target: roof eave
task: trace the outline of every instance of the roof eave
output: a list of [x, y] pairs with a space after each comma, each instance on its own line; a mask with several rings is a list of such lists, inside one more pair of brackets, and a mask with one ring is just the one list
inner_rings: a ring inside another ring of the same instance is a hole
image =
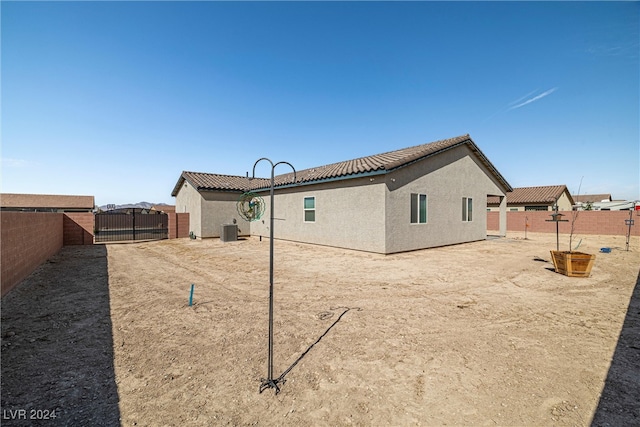
[[[274, 189], [281, 189], [297, 187], [332, 182], [342, 181], [352, 179], [382, 175], [388, 173], [389, 171], [382, 169], [377, 169], [377, 170], [365, 172], [361, 172], [357, 173], [332, 177], [306, 181], [298, 181], [294, 183], [290, 183], [278, 185], [274, 186]], [[270, 187], [262, 187], [250, 190], [256, 192], [262, 192], [270, 190]]]
[[179, 191], [182, 187], [182, 185], [186, 179], [184, 175], [185, 172], [183, 171], [180, 176], [171, 194], [172, 197], [176, 197]]
[[205, 187], [203, 186], [197, 187], [193, 186], [198, 192], [202, 191], [215, 192], [222, 192], [239, 193], [243, 193], [251, 190], [244, 189], [232, 188], [210, 187]]

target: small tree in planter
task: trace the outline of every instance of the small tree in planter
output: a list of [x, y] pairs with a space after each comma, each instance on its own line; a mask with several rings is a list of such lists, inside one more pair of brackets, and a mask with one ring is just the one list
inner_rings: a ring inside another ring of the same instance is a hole
[[[572, 215], [569, 242], [569, 251], [550, 251], [556, 272], [571, 277], [589, 277], [593, 265], [595, 260], [595, 255], [576, 251], [572, 249], [573, 236], [575, 228], [575, 224], [578, 218], [580, 211], [574, 208]], [[578, 192], [579, 195], [582, 179], [581, 180]], [[557, 214], [557, 200], [556, 202], [556, 216]]]

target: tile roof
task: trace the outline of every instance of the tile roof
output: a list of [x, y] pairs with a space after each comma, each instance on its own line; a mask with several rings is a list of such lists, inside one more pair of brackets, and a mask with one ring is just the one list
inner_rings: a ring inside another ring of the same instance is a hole
[[62, 195], [23, 194], [3, 193], [0, 196], [0, 206], [3, 208], [16, 208], [35, 209], [39, 208], [50, 209], [85, 209], [89, 210], [93, 209], [95, 205], [94, 196]]
[[593, 194], [591, 195], [580, 195], [574, 196], [574, 198], [575, 202], [580, 203], [585, 203], [589, 202], [594, 203], [602, 202], [604, 200], [608, 201], [612, 201], [612, 199], [611, 194]]
[[[468, 134], [452, 138], [378, 154], [297, 171], [295, 175], [295, 183], [300, 184], [310, 183], [339, 178], [345, 178], [356, 177], [372, 173], [385, 173], [403, 167], [420, 160], [458, 146], [467, 145], [507, 190], [511, 190], [511, 186], [507, 182], [475, 144]], [[264, 189], [270, 187], [270, 180], [262, 178], [251, 180], [245, 177], [193, 172], [183, 172], [172, 193], [174, 197], [185, 180], [189, 182], [199, 190], [215, 190], [242, 191]], [[276, 187], [293, 184], [295, 173], [291, 172], [274, 177]]]
[[[323, 166], [297, 171], [297, 183], [304, 183], [380, 171], [390, 171], [402, 167], [426, 157], [466, 143], [472, 146], [477, 153], [479, 150], [468, 135], [457, 137], [383, 153], [335, 163]], [[281, 176], [285, 182], [291, 182], [293, 178], [293, 172]], [[488, 161], [484, 155], [480, 153], [483, 158]]]
[[206, 190], [247, 191], [250, 187], [250, 180], [246, 177], [229, 175], [225, 175], [209, 173], [204, 173], [184, 171], [172, 194], [175, 196], [185, 180], [198, 190]]
[[[567, 185], [555, 185], [553, 186], [548, 186], [526, 187], [514, 188], [513, 191], [507, 193], [507, 205], [534, 204], [551, 204], [566, 191], [572, 204], [573, 204], [573, 200], [566, 186]], [[487, 205], [499, 205], [499, 197], [494, 197], [492, 196], [487, 198]]]

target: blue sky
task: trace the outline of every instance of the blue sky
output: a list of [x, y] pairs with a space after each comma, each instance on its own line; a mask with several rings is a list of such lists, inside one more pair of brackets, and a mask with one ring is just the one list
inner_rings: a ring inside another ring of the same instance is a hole
[[182, 170], [244, 175], [260, 156], [291, 163], [299, 170], [469, 133], [486, 155], [513, 187], [564, 184], [580, 194], [611, 193], [614, 198], [640, 199], [639, 2], [51, 2], [1, 2], [2, 192], [94, 195], [98, 205], [144, 201], [174, 203], [170, 194]]

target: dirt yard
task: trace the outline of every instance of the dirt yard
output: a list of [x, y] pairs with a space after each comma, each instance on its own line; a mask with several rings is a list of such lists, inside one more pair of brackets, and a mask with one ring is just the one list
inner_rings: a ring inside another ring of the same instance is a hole
[[[271, 389], [258, 393], [262, 378], [267, 375], [269, 268], [269, 241], [255, 238], [234, 242], [178, 240], [65, 248], [2, 299], [2, 425], [204, 426], [219, 425], [394, 425], [568, 425], [640, 425], [640, 343], [639, 239], [635, 237], [626, 253], [624, 237], [582, 235], [579, 250], [598, 254], [590, 278], [570, 278], [554, 273], [548, 250], [555, 249], [555, 235], [529, 233], [528, 240], [515, 233], [505, 238], [386, 256], [275, 240], [274, 378], [286, 372], [278, 395]], [[192, 306], [188, 306], [191, 283], [195, 285]], [[561, 236], [561, 249], [567, 249], [568, 236]], [[614, 248], [610, 254], [598, 253], [604, 246]]]

